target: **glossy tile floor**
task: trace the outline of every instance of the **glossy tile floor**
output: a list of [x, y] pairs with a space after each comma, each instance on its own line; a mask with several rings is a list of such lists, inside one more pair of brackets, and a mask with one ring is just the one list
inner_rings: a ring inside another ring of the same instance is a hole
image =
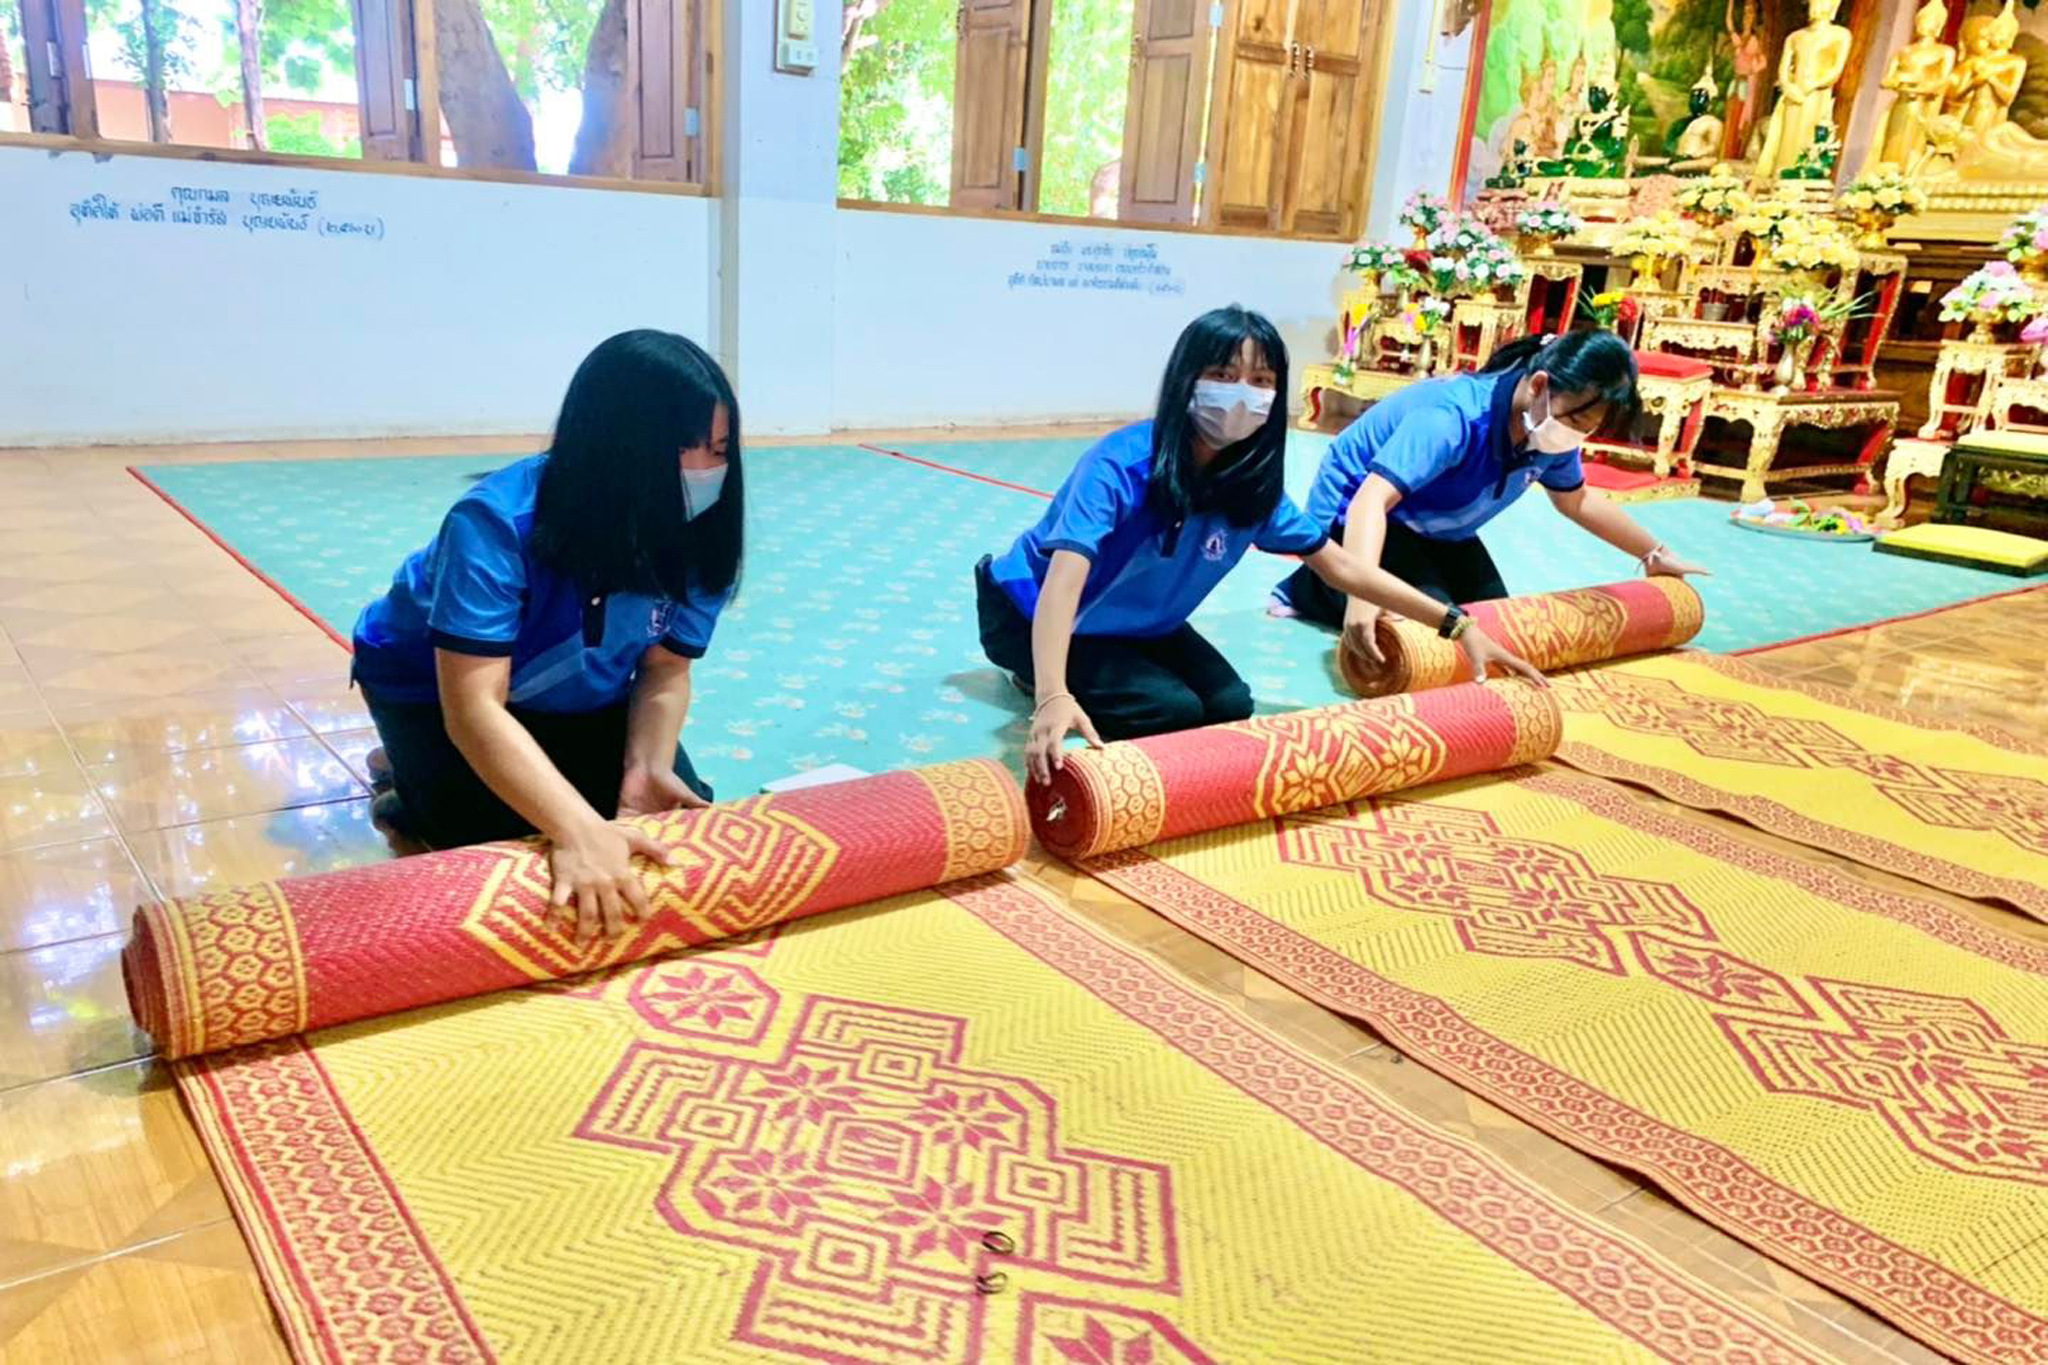
[[[0, 454], [0, 1020], [0, 1360], [272, 1360], [284, 1355], [252, 1265], [168, 1078], [128, 1019], [116, 960], [134, 902], [389, 857], [370, 821], [361, 761], [371, 742], [367, 718], [346, 687], [345, 655], [324, 635], [125, 472], [128, 463], [364, 454], [358, 444]], [[1036, 872], [1086, 911], [1174, 966], [1236, 992], [1249, 1010], [1433, 1120], [1494, 1149], [1577, 1205], [1631, 1232], [1842, 1358], [1926, 1360], [1929, 1354], [1843, 1301], [1748, 1251], [1628, 1178], [1555, 1143], [1094, 883], [1054, 866]], [[1762, 666], [1945, 716], [2048, 732], [2048, 591], [2038, 591], [1755, 657]], [[530, 441], [383, 442], [382, 453], [512, 452]], [[1978, 908], [2010, 931], [2048, 938], [2048, 928]]]

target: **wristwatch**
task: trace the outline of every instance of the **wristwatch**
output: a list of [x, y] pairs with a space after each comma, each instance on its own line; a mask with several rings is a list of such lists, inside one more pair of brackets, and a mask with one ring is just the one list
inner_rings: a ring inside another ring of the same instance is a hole
[[1461, 607], [1454, 605], [1448, 607], [1445, 615], [1439, 625], [1438, 632], [1441, 638], [1451, 641], [1458, 641], [1471, 626], [1471, 615]]

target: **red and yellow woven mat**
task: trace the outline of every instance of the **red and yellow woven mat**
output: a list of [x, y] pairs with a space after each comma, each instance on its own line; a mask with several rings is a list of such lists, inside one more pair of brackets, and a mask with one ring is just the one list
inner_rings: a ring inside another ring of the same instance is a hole
[[[1536, 667], [1548, 671], [1674, 648], [1689, 642], [1703, 625], [1703, 605], [1696, 591], [1682, 579], [1661, 576], [1551, 594], [1537, 594], [1469, 604], [1474, 623]], [[1470, 680], [1472, 674], [1462, 649], [1430, 629], [1407, 621], [1393, 622], [1381, 617], [1376, 636], [1383, 658], [1377, 662], [1341, 639], [1337, 651], [1338, 670], [1348, 688], [1361, 697], [1374, 697], [1432, 689]]]
[[1021, 793], [1008, 771], [992, 761], [975, 759], [648, 818], [641, 826], [670, 852], [672, 867], [647, 871], [652, 913], [623, 937], [579, 940], [560, 915], [549, 915], [546, 859], [532, 842], [492, 844], [168, 902], [141, 910], [122, 964], [133, 1015], [167, 1057], [181, 1057], [581, 973], [646, 958], [798, 918], [1006, 867], [1024, 854], [1028, 835]]
[[1771, 854], [1588, 777], [1526, 771], [1241, 826], [1097, 858], [1089, 867], [1110, 884], [1325, 1005], [1367, 1021], [1413, 1057], [1582, 1150], [1644, 1173], [1701, 1216], [1885, 1316], [1936, 1348], [1968, 1360], [2048, 1360], [2048, 951], [1933, 900], [1881, 891], [1819, 866]]
[[1517, 680], [1459, 686], [1280, 714], [1067, 753], [1052, 782], [1027, 792], [1032, 822], [1041, 844], [1060, 857], [1079, 860], [1160, 840], [1541, 760], [1553, 754], [1562, 735], [1562, 714], [1553, 692]]
[[559, 985], [517, 990], [174, 1064], [296, 1352], [305, 1360], [824, 1361], [1177, 1362], [1539, 1359], [1763, 1362], [1812, 1358], [1795, 1339], [1612, 1229], [1540, 1192], [1472, 1145], [1416, 1121], [1020, 881], [999, 878], [873, 905]]
[[1912, 712], [1865, 703], [1838, 691], [1777, 680], [1738, 660], [1703, 654], [1681, 654], [1613, 664], [1555, 679], [1566, 714], [1561, 760], [1584, 771], [1644, 787], [1686, 805], [1725, 813], [1776, 834], [1963, 896], [2001, 902], [2048, 920], [2048, 750], [1998, 730], [1926, 728]]

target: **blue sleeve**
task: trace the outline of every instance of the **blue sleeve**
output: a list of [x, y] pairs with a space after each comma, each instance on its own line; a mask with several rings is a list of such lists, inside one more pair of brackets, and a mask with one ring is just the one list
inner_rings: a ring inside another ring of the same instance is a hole
[[1405, 497], [1453, 469], [1465, 457], [1466, 425], [1457, 413], [1441, 406], [1418, 410], [1401, 421], [1373, 457], [1371, 470], [1394, 484]]
[[460, 500], [447, 514], [435, 543], [433, 562], [433, 593], [428, 622], [434, 646], [456, 653], [486, 657], [508, 657], [513, 653], [520, 629], [526, 580], [522, 541], [513, 521], [478, 497]]
[[729, 593], [715, 597], [707, 594], [684, 602], [673, 603], [668, 628], [660, 642], [664, 649], [683, 658], [694, 659], [703, 657], [707, 650], [718, 619], [730, 597]]
[[1329, 538], [1323, 528], [1310, 519], [1291, 498], [1283, 494], [1270, 515], [1255, 535], [1253, 543], [1259, 549], [1270, 553], [1305, 557], [1319, 551]]
[[1307, 515], [1321, 526], [1327, 527], [1346, 519], [1349, 504], [1364, 480], [1369, 462], [1364, 434], [1367, 415], [1361, 415], [1337, 435], [1323, 457], [1307, 502]]
[[1557, 460], [1540, 474], [1537, 481], [1550, 491], [1562, 493], [1574, 491], [1586, 484], [1580, 453], [1574, 450], [1567, 457]]
[[1041, 544], [1047, 557], [1057, 550], [1069, 550], [1093, 561], [1103, 541], [1134, 509], [1135, 503], [1125, 471], [1107, 449], [1108, 439], [1088, 451], [1058, 495], [1061, 505]]

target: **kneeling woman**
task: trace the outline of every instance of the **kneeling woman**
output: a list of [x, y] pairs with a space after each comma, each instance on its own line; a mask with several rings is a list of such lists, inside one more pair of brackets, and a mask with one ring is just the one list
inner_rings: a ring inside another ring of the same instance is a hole
[[615, 932], [646, 904], [632, 856], [662, 857], [661, 849], [614, 819], [710, 801], [678, 742], [691, 697], [691, 661], [703, 655], [740, 568], [743, 504], [738, 419], [733, 391], [718, 365], [690, 340], [657, 331], [634, 331], [606, 340], [582, 363], [568, 388], [551, 447], [484, 478], [449, 511], [434, 541], [401, 566], [387, 594], [364, 611], [355, 628], [355, 671], [382, 741], [392, 789], [377, 811], [392, 826], [440, 848], [540, 832], [550, 840], [555, 904], [575, 903], [580, 930]]
[[[1536, 483], [1542, 485], [1557, 510], [1580, 527], [1635, 558], [1648, 573], [1674, 575], [1704, 572], [1674, 555], [1624, 510], [1586, 487], [1579, 449], [1593, 433], [1624, 426], [1636, 411], [1636, 367], [1632, 348], [1612, 332], [1584, 329], [1551, 338], [1524, 337], [1499, 348], [1482, 372], [1415, 383], [1371, 408], [1339, 434], [1325, 455], [1307, 507], [1310, 518], [1363, 562], [1388, 569], [1440, 602], [1473, 603], [1507, 596], [1507, 588], [1477, 532]], [[1383, 605], [1342, 591], [1310, 573], [1298, 571], [1275, 588], [1276, 603], [1298, 615], [1345, 631], [1372, 658], [1381, 658], [1374, 627]]]
[[1303, 558], [1309, 572], [1328, 578], [1338, 593], [1363, 597], [1459, 638], [1480, 677], [1495, 663], [1535, 679], [1540, 675], [1474, 628], [1460, 611], [1446, 608], [1336, 545], [1283, 493], [1283, 470], [1287, 355], [1278, 333], [1264, 317], [1234, 306], [1202, 315], [1183, 332], [1166, 366], [1156, 417], [1110, 434], [1085, 453], [1040, 520], [999, 557], [982, 559], [976, 571], [981, 640], [988, 659], [1034, 690], [1037, 702], [1026, 756], [1031, 778], [1043, 782], [1060, 763], [1064, 737], [1076, 729], [1092, 744], [1247, 718], [1253, 710], [1249, 688], [1222, 656], [1188, 624], [1188, 617], [1251, 547]]

